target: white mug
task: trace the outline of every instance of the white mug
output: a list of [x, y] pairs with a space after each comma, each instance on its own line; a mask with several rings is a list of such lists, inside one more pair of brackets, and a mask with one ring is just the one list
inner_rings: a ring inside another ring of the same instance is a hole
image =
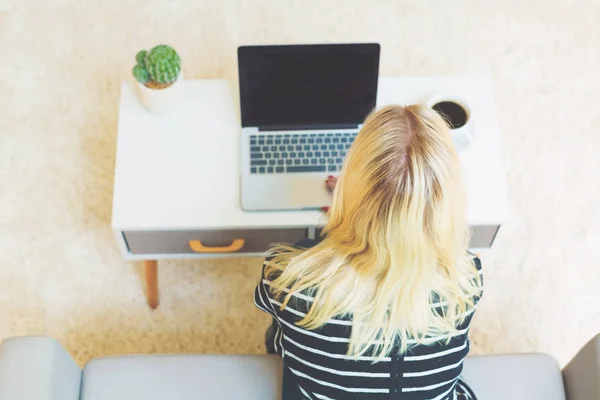
[[[459, 97], [452, 95], [439, 94], [431, 98], [427, 102], [427, 106], [432, 109], [437, 104], [444, 102], [448, 102], [457, 104], [461, 108], [463, 109], [466, 115], [466, 120], [464, 124], [455, 128], [450, 127], [450, 132], [458, 152], [465, 150], [471, 142], [473, 138], [473, 125], [471, 119], [471, 110], [466, 101]], [[442, 116], [448, 121], [449, 116]]]

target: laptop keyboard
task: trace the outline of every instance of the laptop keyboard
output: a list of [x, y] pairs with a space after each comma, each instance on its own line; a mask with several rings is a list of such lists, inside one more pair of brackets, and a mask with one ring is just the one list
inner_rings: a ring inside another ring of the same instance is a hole
[[252, 174], [304, 173], [309, 172], [340, 172], [343, 161], [357, 134], [356, 132], [345, 132], [343, 133], [314, 133], [306, 134], [264, 135], [258, 134], [250, 135], [250, 170]]

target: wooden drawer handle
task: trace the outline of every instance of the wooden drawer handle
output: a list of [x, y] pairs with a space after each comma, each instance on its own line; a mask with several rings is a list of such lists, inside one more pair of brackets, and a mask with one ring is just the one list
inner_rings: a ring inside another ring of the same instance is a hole
[[192, 251], [199, 253], [226, 253], [239, 251], [243, 247], [245, 243], [245, 239], [234, 239], [232, 243], [228, 246], [212, 247], [208, 247], [203, 245], [200, 240], [193, 240], [189, 241], [189, 245]]

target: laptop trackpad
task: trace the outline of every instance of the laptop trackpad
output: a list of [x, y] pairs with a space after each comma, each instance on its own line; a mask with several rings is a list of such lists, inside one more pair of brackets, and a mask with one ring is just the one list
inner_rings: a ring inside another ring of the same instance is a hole
[[301, 209], [306, 208], [319, 209], [325, 206], [329, 206], [331, 202], [331, 195], [325, 185], [326, 176], [300, 176], [292, 177], [288, 174], [286, 195], [287, 201], [292, 208], [297, 208]]

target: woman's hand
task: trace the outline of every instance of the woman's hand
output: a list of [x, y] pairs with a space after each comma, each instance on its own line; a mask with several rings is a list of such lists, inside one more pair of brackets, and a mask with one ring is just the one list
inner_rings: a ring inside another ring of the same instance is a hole
[[[330, 175], [331, 176], [328, 176], [325, 182], [325, 185], [327, 189], [328, 189], [330, 193], [334, 190], [337, 183], [338, 178]], [[323, 207], [322, 208], [323, 212], [327, 213], [328, 212], [330, 207], [329, 206], [325, 206]]]

